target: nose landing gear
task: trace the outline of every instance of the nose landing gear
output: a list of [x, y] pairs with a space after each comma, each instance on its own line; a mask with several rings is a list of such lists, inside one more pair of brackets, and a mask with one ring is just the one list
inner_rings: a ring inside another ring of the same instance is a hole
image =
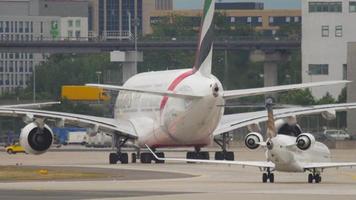
[[267, 183], [268, 181], [268, 179], [270, 183], [274, 183], [274, 174], [272, 173], [271, 172], [269, 168], [267, 169], [267, 173], [263, 173], [262, 176], [262, 181], [263, 183]]
[[320, 183], [322, 179], [320, 173], [315, 169], [313, 169], [312, 174], [311, 172], [308, 176], [308, 183], [313, 183], [313, 181], [316, 183]]

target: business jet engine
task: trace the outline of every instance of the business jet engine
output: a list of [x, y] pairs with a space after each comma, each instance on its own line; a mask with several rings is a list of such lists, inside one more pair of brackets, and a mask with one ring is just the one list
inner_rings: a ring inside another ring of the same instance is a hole
[[259, 142], [263, 142], [263, 138], [261, 134], [256, 132], [251, 132], [253, 133], [249, 133], [245, 138], [245, 144], [247, 148], [248, 146], [248, 148], [253, 150], [259, 148], [260, 146]]
[[54, 137], [53, 133], [51, 129], [48, 125], [44, 124], [43, 128], [39, 127], [37, 123], [33, 122], [27, 125], [21, 130], [20, 139], [20, 143], [27, 153], [34, 154], [38, 155], [39, 154], [45, 153], [51, 146], [53, 142], [54, 138]]
[[314, 145], [316, 141], [314, 136], [312, 134], [308, 133], [304, 133], [300, 135], [296, 138], [296, 146], [301, 150], [307, 150]]

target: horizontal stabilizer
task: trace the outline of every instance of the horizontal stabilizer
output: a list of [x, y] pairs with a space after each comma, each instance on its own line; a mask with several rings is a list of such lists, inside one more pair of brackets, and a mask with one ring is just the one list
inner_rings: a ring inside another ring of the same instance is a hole
[[286, 85], [269, 87], [250, 89], [234, 90], [228, 91], [224, 91], [223, 95], [224, 99], [232, 99], [251, 96], [261, 95], [275, 92], [279, 92], [291, 90], [301, 89], [314, 87], [332, 85], [349, 83], [351, 81], [325, 81], [323, 82], [318, 82], [306, 83], [298, 84]]
[[203, 96], [194, 95], [190, 94], [180, 93], [179, 92], [177, 93], [173, 91], [163, 91], [151, 90], [143, 89], [131, 88], [120, 86], [109, 85], [99, 84], [86, 84], [86, 86], [97, 87], [102, 88], [106, 90], [119, 91], [127, 91], [132, 92], [149, 94], [156, 95], [172, 97], [181, 98], [190, 98], [188, 99], [202, 98]]

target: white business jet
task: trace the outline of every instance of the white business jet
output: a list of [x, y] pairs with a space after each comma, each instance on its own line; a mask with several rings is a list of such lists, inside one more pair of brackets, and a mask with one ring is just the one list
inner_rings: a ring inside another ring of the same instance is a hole
[[[215, 136], [224, 135], [228, 132], [249, 125], [258, 123], [267, 120], [260, 112], [224, 115], [224, 106], [225, 100], [284, 91], [313, 87], [347, 83], [349, 81], [337, 81], [319, 82], [240, 90], [224, 91], [221, 82], [211, 74], [213, 46], [213, 19], [215, 7], [215, 0], [207, 0], [204, 7], [203, 18], [196, 56], [195, 64], [191, 69], [172, 70], [142, 73], [136, 75], [131, 78], [122, 86], [89, 84], [89, 85], [115, 91], [120, 91], [117, 100], [114, 110], [114, 118], [106, 118], [42, 110], [24, 109], [17, 107], [0, 107], [0, 115], [22, 117], [27, 124], [22, 130], [20, 137], [20, 143], [28, 153], [39, 154], [46, 152], [50, 147], [53, 141], [53, 132], [47, 124], [51, 123], [60, 127], [68, 125], [74, 125], [88, 128], [88, 134], [92, 136], [102, 131], [113, 136], [113, 148], [116, 152], [110, 154], [109, 159], [110, 164], [120, 163], [128, 163], [128, 154], [121, 151], [122, 147], [132, 145], [137, 148], [139, 154], [133, 153], [132, 160], [136, 162], [136, 157], [140, 157], [141, 163], [159, 162], [148, 152], [139, 153], [139, 149], [147, 144], [161, 156], [165, 156], [163, 152], [158, 152], [158, 148], [165, 147], [193, 147], [195, 151], [187, 152], [187, 158], [209, 159], [209, 152], [201, 152], [201, 148], [211, 144]], [[332, 114], [339, 110], [344, 110], [356, 106], [356, 104], [340, 104], [334, 105], [304, 108], [282, 109], [277, 111], [278, 115], [287, 117], [293, 115], [320, 113]], [[234, 160], [234, 153], [226, 150], [227, 137], [223, 137], [222, 151], [216, 152], [215, 159]]]
[[356, 162], [352, 163], [353, 162], [331, 162], [331, 156], [328, 147], [322, 143], [316, 141], [314, 136], [309, 133], [301, 133], [295, 136], [292, 136], [296, 133], [289, 133], [277, 134], [276, 124], [277, 126], [281, 122], [277, 120], [275, 123], [272, 107], [272, 102], [270, 98], [266, 102], [267, 114], [268, 118], [267, 125], [267, 139], [264, 143], [263, 136], [259, 133], [249, 133], [245, 138], [245, 145], [250, 149], [256, 149], [263, 146], [266, 150], [266, 161], [226, 161], [204, 160], [190, 159], [168, 158], [164, 158], [158, 157], [147, 145], [147, 147], [157, 160], [166, 161], [194, 162], [207, 163], [228, 164], [246, 166], [255, 167], [263, 170], [262, 180], [265, 184], [268, 180], [272, 183], [274, 182], [274, 176], [273, 171], [290, 172], [298, 172], [303, 173], [307, 171], [311, 173], [308, 176], [308, 183], [321, 183], [321, 173], [324, 169], [331, 168], [351, 167], [356, 166]]

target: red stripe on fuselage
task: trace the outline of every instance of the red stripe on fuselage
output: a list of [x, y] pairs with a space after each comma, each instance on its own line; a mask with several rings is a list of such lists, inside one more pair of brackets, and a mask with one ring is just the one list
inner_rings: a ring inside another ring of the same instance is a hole
[[[180, 83], [186, 78], [192, 75], [196, 71], [192, 70], [190, 70], [186, 72], [177, 77], [170, 85], [168, 89], [168, 91], [174, 91], [174, 90], [179, 84]], [[168, 99], [168, 96], [164, 96], [161, 102], [160, 107], [160, 111], [162, 112], [164, 108], [167, 103]]]

